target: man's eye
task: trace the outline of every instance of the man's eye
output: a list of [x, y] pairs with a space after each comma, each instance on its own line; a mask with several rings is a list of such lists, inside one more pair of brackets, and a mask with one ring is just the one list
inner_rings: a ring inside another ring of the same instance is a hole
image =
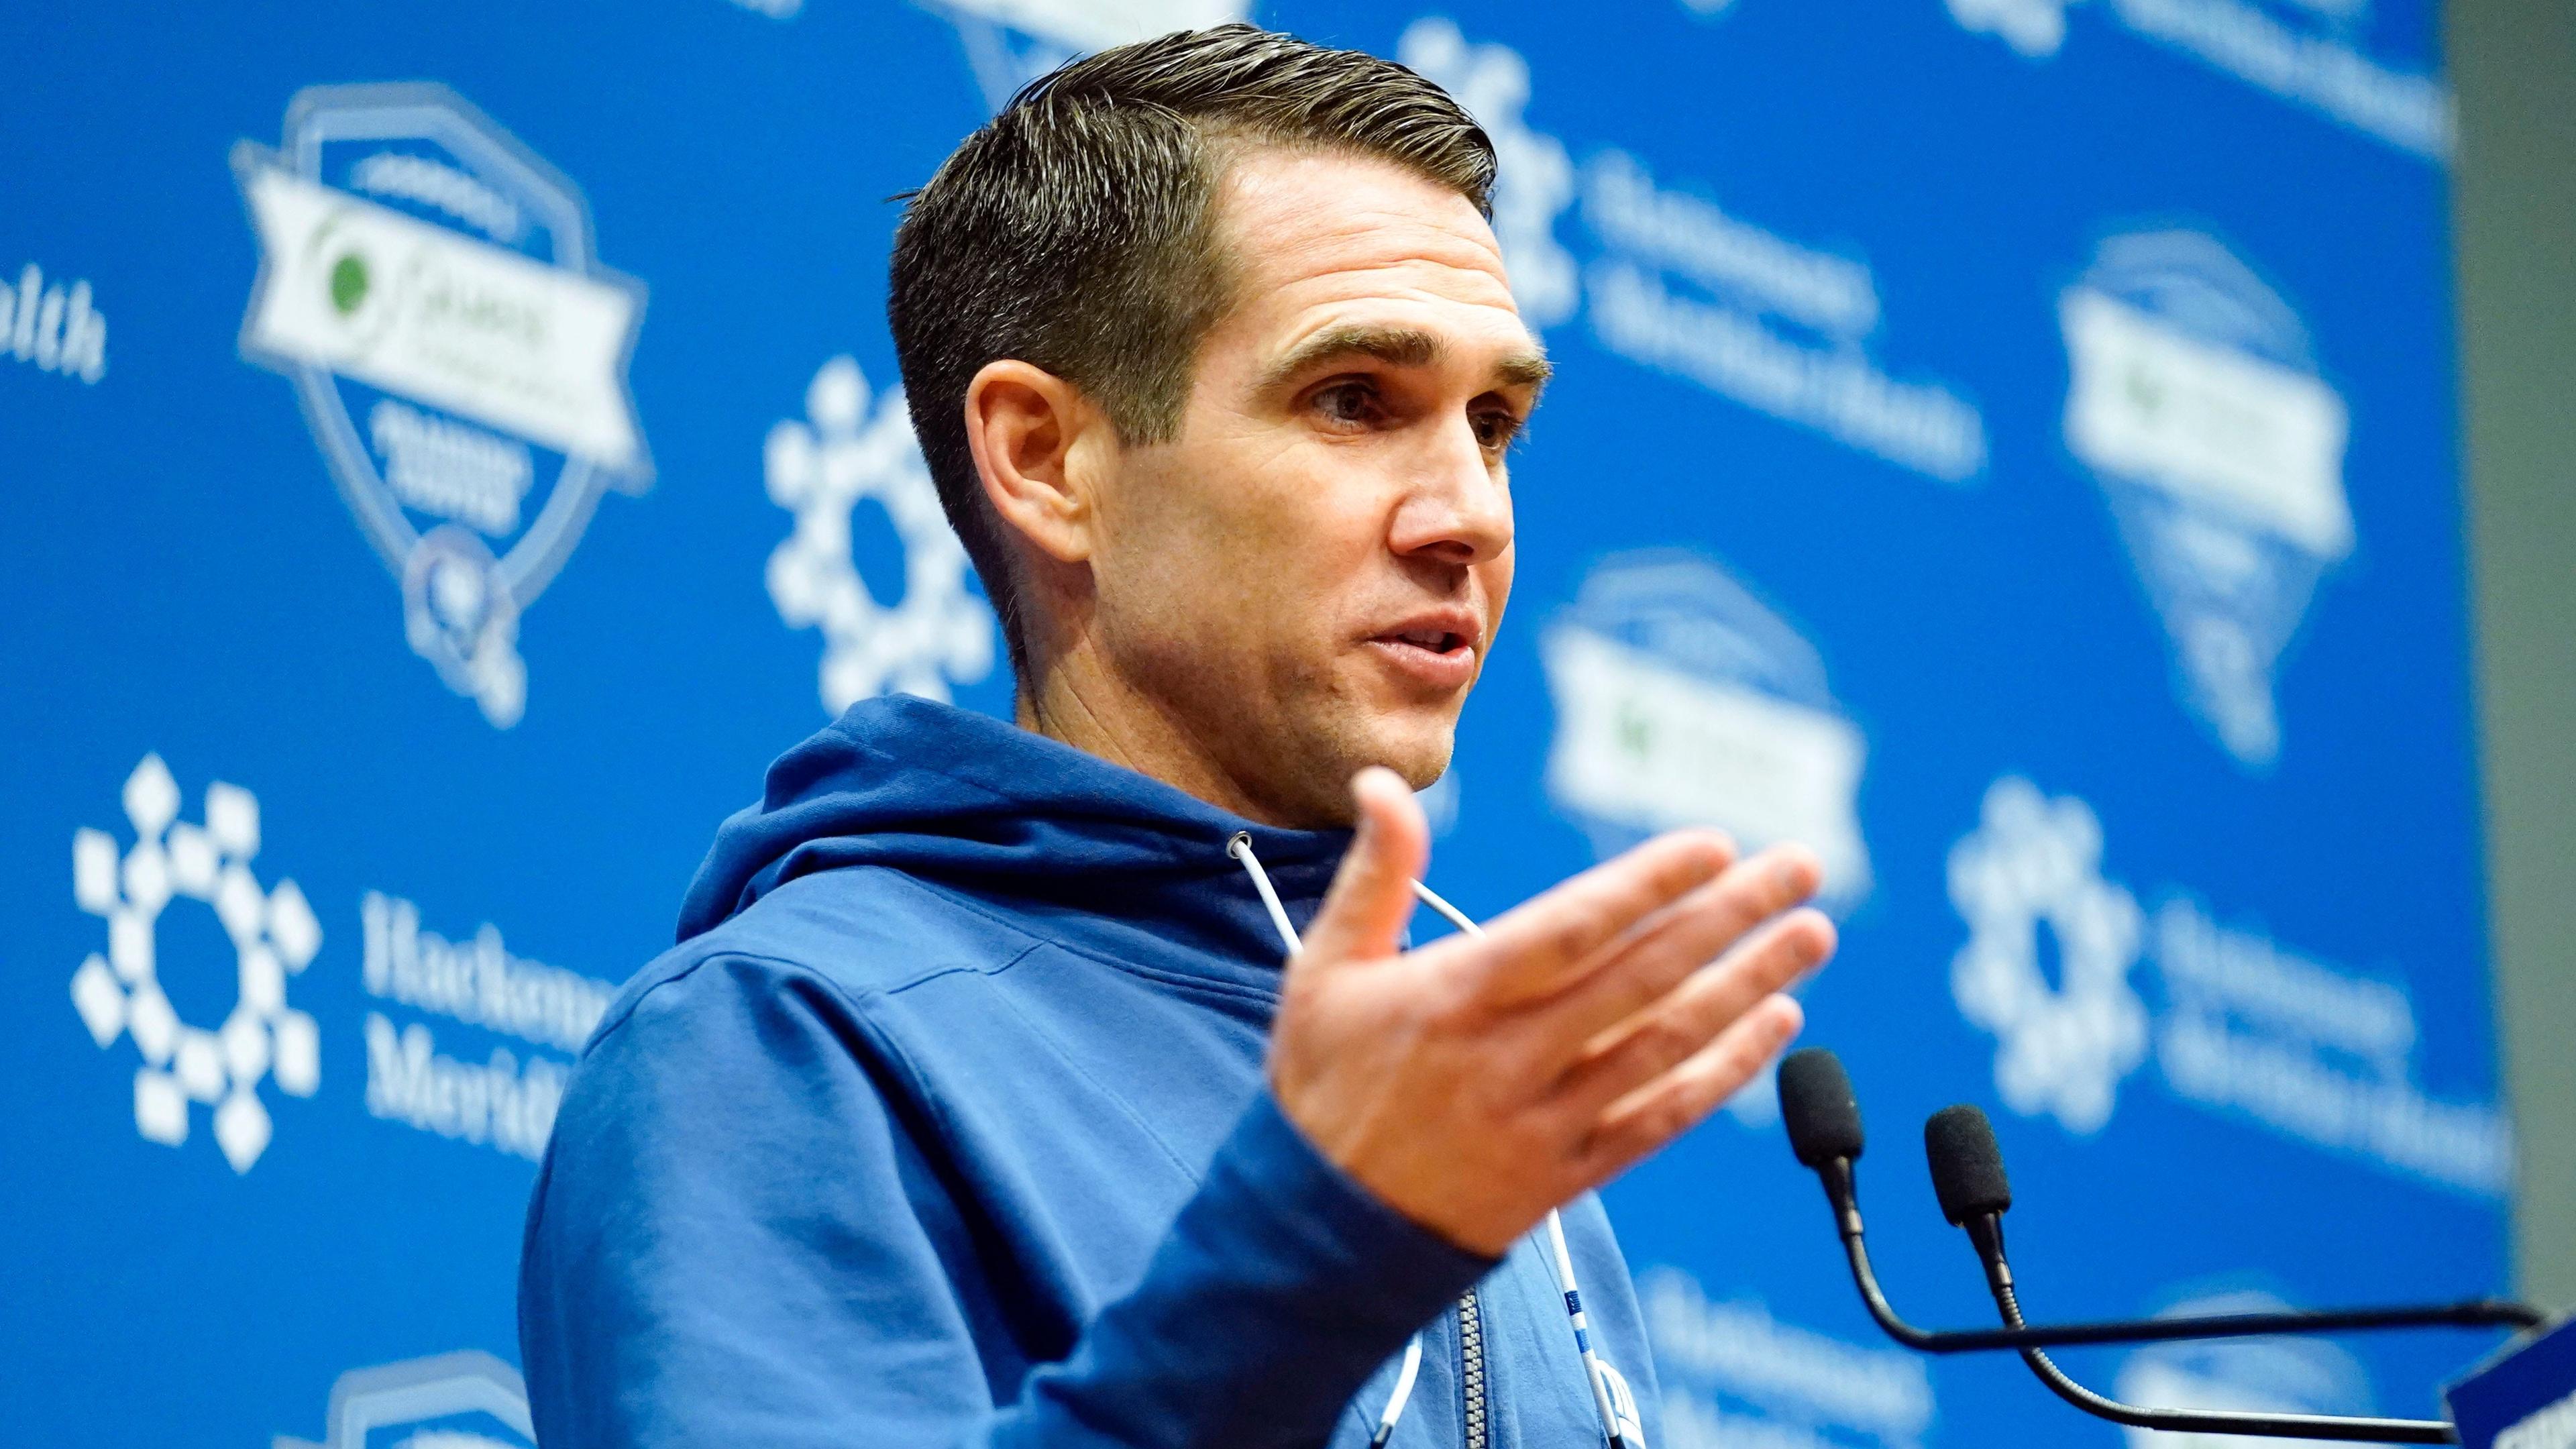
[[1499, 410], [1486, 410], [1471, 415], [1471, 421], [1480, 445], [1487, 451], [1498, 453], [1509, 447], [1521, 429], [1521, 421], [1515, 414]]
[[1373, 389], [1365, 382], [1351, 381], [1331, 385], [1317, 393], [1314, 400], [1315, 406], [1331, 422], [1346, 424], [1359, 424], [1369, 422], [1378, 411], [1378, 400]]

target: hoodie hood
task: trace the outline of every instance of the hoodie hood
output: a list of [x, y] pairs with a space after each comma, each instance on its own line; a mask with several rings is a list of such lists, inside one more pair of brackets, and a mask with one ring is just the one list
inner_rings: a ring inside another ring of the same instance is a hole
[[1295, 831], [1257, 825], [1156, 780], [1011, 724], [947, 704], [900, 695], [863, 700], [769, 766], [761, 801], [726, 820], [686, 894], [676, 934], [682, 943], [713, 929], [786, 882], [817, 871], [870, 866], [893, 868], [938, 887], [995, 903], [1039, 926], [1056, 916], [1082, 938], [1131, 933], [1208, 958], [1223, 975], [1276, 978], [1281, 947], [1255, 891], [1225, 845], [1245, 831], [1301, 931], [1350, 841], [1349, 831]]

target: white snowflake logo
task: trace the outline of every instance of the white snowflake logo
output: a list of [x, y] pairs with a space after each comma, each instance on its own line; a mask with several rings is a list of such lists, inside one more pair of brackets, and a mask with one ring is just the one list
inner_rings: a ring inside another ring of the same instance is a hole
[[[2100, 877], [2102, 829], [2091, 807], [2071, 796], [2050, 800], [2026, 778], [2004, 777], [1985, 796], [1979, 829], [1954, 845], [1948, 860], [1949, 895], [1972, 932], [1951, 968], [1954, 998], [1968, 1021], [1997, 1036], [1996, 1086], [2006, 1104], [2025, 1116], [2053, 1113], [2070, 1132], [2090, 1136], [2109, 1121], [2119, 1082], [2143, 1060], [2147, 1037], [2146, 1010], [2127, 978], [2141, 947], [2142, 916], [2129, 891]], [[2044, 924], [2057, 940], [2060, 984], [2053, 989], [2041, 967], [2039, 929]]]
[[[871, 403], [869, 385], [854, 360], [844, 355], [826, 362], [808, 386], [807, 421], [784, 420], [771, 430], [765, 449], [766, 487], [772, 500], [796, 514], [795, 532], [770, 556], [767, 585], [784, 621], [794, 627], [819, 626], [827, 640], [819, 687], [825, 707], [836, 714], [859, 699], [896, 691], [946, 701], [952, 685], [979, 682], [993, 669], [996, 624], [991, 608], [968, 589], [968, 558], [949, 524], [914, 437], [900, 388]], [[905, 579], [899, 604], [879, 605], [852, 562], [852, 510], [867, 498], [880, 504], [905, 548]]]
[[[108, 922], [108, 952], [89, 954], [70, 981], [73, 1004], [101, 1049], [128, 1033], [144, 1059], [133, 1086], [136, 1125], [145, 1139], [176, 1146], [187, 1138], [192, 1102], [213, 1104], [214, 1136], [236, 1173], [247, 1172], [271, 1140], [272, 1123], [255, 1090], [272, 1072], [280, 1091], [308, 1098], [318, 1087], [318, 1030], [312, 1017], [285, 1005], [285, 978], [304, 969], [318, 951], [322, 930], [292, 879], [264, 891], [249, 868], [261, 836], [257, 802], [249, 790], [217, 781], [205, 790], [203, 825], [178, 822], [180, 791], [159, 755], [149, 754], [124, 783], [123, 804], [137, 838], [121, 857], [109, 832], [80, 828], [73, 839], [74, 894], [81, 909]], [[238, 1001], [219, 1028], [208, 1030], [181, 1022], [158, 982], [156, 955], [157, 922], [175, 896], [209, 904], [237, 951]]]

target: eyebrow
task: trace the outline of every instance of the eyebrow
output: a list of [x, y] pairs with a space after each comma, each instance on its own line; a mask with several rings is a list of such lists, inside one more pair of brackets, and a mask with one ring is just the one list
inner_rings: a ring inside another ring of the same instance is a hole
[[[1278, 388], [1331, 361], [1368, 356], [1397, 367], [1421, 367], [1437, 364], [1450, 352], [1442, 338], [1421, 329], [1387, 325], [1345, 324], [1327, 329], [1304, 341], [1264, 371], [1262, 390]], [[1554, 368], [1541, 352], [1532, 349], [1513, 351], [1496, 360], [1492, 375], [1501, 385], [1543, 388]]]

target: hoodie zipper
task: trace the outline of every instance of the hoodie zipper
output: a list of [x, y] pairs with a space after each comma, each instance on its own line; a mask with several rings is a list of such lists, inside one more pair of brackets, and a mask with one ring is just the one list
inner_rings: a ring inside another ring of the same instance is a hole
[[1485, 1350], [1479, 1298], [1472, 1286], [1460, 1298], [1457, 1308], [1460, 1334], [1460, 1376], [1463, 1400], [1463, 1449], [1489, 1449]]

